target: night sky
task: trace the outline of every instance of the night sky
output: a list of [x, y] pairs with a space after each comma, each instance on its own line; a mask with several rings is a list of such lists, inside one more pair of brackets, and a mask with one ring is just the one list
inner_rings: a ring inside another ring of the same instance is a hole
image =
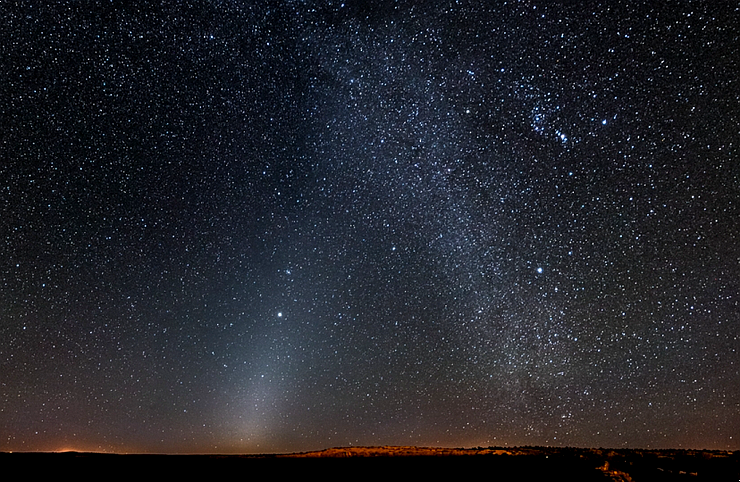
[[679, 2], [659, 8], [636, 2], [454, 2], [170, 1], [160, 2], [81, 1], [37, 2], [21, 0], [0, 5], [0, 451], [69, 449], [124, 452], [285, 452], [349, 445], [561, 445], [599, 447], [740, 449], [740, 11], [734, 2]]

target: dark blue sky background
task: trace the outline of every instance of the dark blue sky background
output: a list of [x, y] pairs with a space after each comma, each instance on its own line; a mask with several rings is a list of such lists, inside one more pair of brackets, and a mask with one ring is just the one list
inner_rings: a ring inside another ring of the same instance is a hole
[[0, 450], [88, 450], [166, 452], [277, 452], [352, 445], [556, 445], [612, 447], [740, 449], [740, 159], [740, 10], [711, 2], [680, 2], [666, 7], [630, 2], [581, 2], [557, 6], [536, 2], [152, 2], [84, 1], [44, 3], [20, 1], [0, 6], [0, 399]]

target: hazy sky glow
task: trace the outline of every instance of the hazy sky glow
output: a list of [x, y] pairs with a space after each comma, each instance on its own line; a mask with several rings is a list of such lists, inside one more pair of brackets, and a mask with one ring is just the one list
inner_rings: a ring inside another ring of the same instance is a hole
[[665, 8], [625, 2], [579, 2], [557, 8], [534, 2], [414, 2], [211, 1], [109, 2], [5, 2], [0, 13], [0, 451], [65, 449], [152, 452], [265, 452], [306, 450], [343, 445], [557, 445], [611, 447], [740, 449], [740, 84], [740, 11], [710, 2], [678, 2]]

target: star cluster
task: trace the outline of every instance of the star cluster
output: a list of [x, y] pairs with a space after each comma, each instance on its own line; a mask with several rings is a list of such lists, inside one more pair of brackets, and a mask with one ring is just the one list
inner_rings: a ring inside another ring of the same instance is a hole
[[306, 450], [342, 445], [570, 445], [574, 446], [740, 448], [740, 159], [740, 10], [703, 1], [653, 7], [634, 2], [592, 2], [554, 6], [532, 2], [212, 2], [17, 2], [3, 7], [0, 23], [0, 395], [0, 450], [92, 450], [158, 452], [260, 452]]

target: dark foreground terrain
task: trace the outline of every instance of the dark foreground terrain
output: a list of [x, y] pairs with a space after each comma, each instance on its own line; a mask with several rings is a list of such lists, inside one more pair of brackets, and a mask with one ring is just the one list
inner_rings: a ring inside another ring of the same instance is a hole
[[499, 480], [666, 481], [740, 481], [740, 452], [688, 450], [624, 450], [534, 447], [512, 448], [485, 448], [463, 449], [406, 447], [350, 447], [328, 449], [324, 451], [292, 454], [250, 455], [126, 455], [68, 452], [62, 453], [0, 453], [0, 464], [6, 468], [13, 466], [22, 468], [25, 474], [56, 475], [70, 471], [79, 477], [104, 475], [153, 476], [233, 476], [237, 474], [247, 477], [270, 475], [292, 476], [304, 479], [314, 472], [323, 477], [354, 477], [360, 475], [375, 477], [404, 476], [446, 478], [470, 477], [474, 479]]

